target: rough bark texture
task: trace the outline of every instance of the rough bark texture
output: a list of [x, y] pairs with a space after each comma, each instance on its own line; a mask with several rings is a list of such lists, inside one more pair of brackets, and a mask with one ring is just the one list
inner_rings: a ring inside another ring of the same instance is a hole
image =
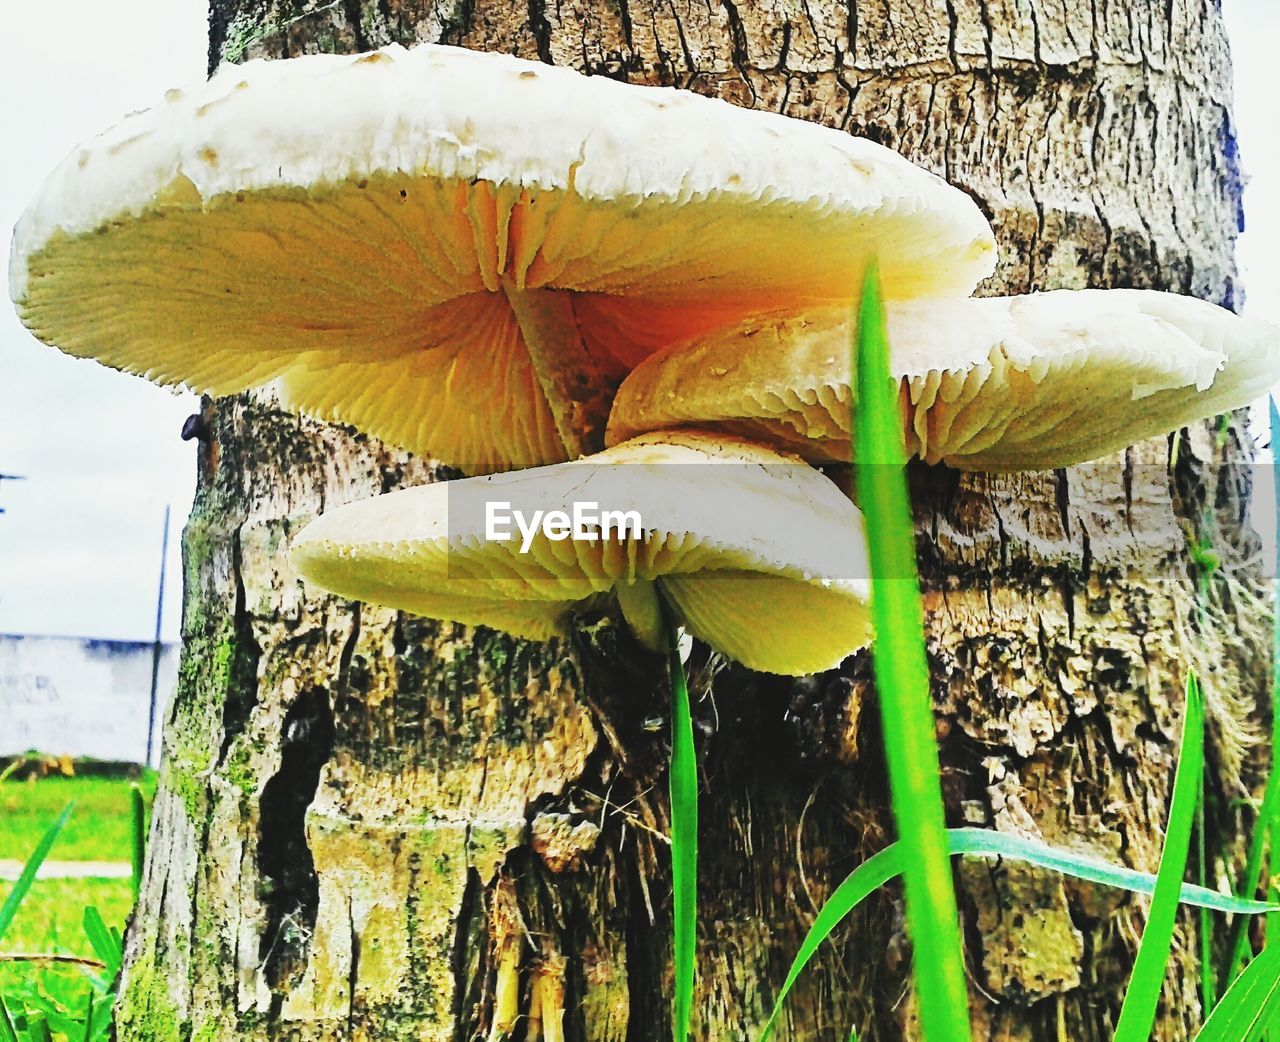
[[[431, 467], [338, 428], [292, 419], [261, 397], [209, 403], [199, 493], [186, 540], [185, 658], [171, 719], [141, 911], [131, 928], [119, 1031], [130, 1042], [369, 1039], [450, 1042], [489, 1038], [497, 964], [519, 962], [520, 1012], [562, 1004], [568, 1042], [651, 1042], [669, 1036], [669, 877], [664, 840], [665, 691], [660, 668], [607, 619], [587, 621], [574, 644], [533, 645], [315, 596], [301, 588], [284, 555], [290, 534], [324, 507], [439, 476]], [[1004, 257], [989, 292], [1107, 284], [1166, 287], [1230, 304], [1237, 298], [1232, 250], [1239, 208], [1226, 41], [1212, 0], [866, 0], [853, 9], [827, 0], [582, 2], [213, 0], [212, 61], [436, 41], [510, 52], [638, 82], [669, 83], [840, 127], [887, 143], [974, 194], [998, 228]], [[939, 725], [951, 821], [994, 825], [1153, 870], [1157, 861], [1187, 666], [1206, 669], [1213, 716], [1210, 789], [1216, 874], [1230, 867], [1242, 821], [1226, 802], [1257, 781], [1248, 745], [1267, 683], [1266, 612], [1256, 600], [1256, 548], [1242, 523], [1251, 448], [1237, 421], [1183, 435], [1175, 464], [1163, 440], [1101, 465], [1042, 475], [991, 477], [922, 469], [913, 474]], [[834, 674], [796, 683], [752, 674], [694, 654], [704, 793], [698, 1039], [753, 1038], [817, 905], [856, 861], [891, 838], [868, 658], [859, 654]], [[1108, 1039], [1144, 913], [1140, 902], [1016, 866], [974, 862], [959, 866], [977, 1038]], [[897, 894], [885, 894], [855, 916], [802, 980], [779, 1038], [820, 1042], [915, 1037]], [[1157, 1037], [1186, 1039], [1199, 1019], [1193, 920], [1183, 919]], [[1209, 539], [1224, 566], [1206, 581], [1186, 547]], [[513, 1039], [560, 1037], [522, 1017]]]

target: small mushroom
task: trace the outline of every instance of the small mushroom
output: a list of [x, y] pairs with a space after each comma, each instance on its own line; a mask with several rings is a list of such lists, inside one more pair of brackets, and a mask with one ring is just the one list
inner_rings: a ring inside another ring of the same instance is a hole
[[565, 1014], [565, 980], [568, 961], [548, 942], [543, 943], [543, 956], [531, 971], [530, 998], [527, 1038], [532, 1042], [565, 1042], [564, 1020]]
[[502, 1042], [514, 1032], [519, 1014], [520, 983], [519, 978], [524, 929], [514, 885], [508, 877], [501, 877], [492, 892], [490, 918], [494, 965], [494, 990], [491, 1027], [487, 1042]]
[[286, 402], [476, 473], [553, 462], [601, 448], [609, 399], [624, 374], [651, 351], [766, 308], [799, 307], [846, 298], [870, 255], [878, 256], [888, 297], [967, 292], [994, 268], [995, 240], [971, 199], [886, 148], [832, 129], [671, 89], [636, 86], [505, 56], [426, 44], [408, 52], [396, 45], [363, 57], [320, 55], [223, 67], [211, 80], [127, 119], [62, 162], [16, 227], [10, 268], [11, 292], [23, 320], [39, 338], [74, 355], [213, 394], [234, 393], [278, 379]]
[[830, 480], [797, 459], [740, 441], [694, 432], [647, 435], [583, 460], [489, 477], [477, 477], [403, 490], [333, 509], [308, 525], [293, 544], [292, 559], [302, 578], [347, 598], [378, 603], [431, 617], [493, 627], [536, 640], [567, 635], [573, 610], [616, 595], [626, 618], [643, 641], [654, 649], [664, 647], [661, 596], [691, 634], [754, 670], [799, 675], [829, 669], [869, 641], [865, 555], [860, 514]]
[[[891, 363], [901, 383], [908, 450], [928, 462], [976, 470], [1048, 469], [1084, 462], [1255, 400], [1280, 378], [1280, 329], [1191, 297], [1141, 290], [1083, 290], [980, 299], [907, 301], [888, 305]], [[759, 440], [817, 462], [849, 461], [851, 384], [850, 312], [845, 307], [753, 318], [737, 327], [672, 347], [639, 365], [620, 388], [611, 414], [607, 441], [614, 444], [644, 432], [688, 425], [725, 431]]]

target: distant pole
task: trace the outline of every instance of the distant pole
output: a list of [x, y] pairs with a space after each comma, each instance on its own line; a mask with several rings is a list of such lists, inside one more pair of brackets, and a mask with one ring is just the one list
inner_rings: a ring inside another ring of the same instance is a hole
[[151, 767], [155, 741], [155, 734], [158, 706], [158, 684], [159, 670], [162, 651], [162, 630], [170, 524], [171, 507], [166, 505], [164, 515], [162, 542], [154, 636], [145, 766]]

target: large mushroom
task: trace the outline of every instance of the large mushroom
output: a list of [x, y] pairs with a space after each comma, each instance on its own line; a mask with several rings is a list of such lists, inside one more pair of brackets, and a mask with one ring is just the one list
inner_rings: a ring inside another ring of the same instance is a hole
[[[292, 558], [302, 578], [347, 598], [378, 603], [435, 618], [485, 625], [533, 639], [567, 635], [572, 612], [616, 596], [637, 635], [653, 649], [663, 647], [660, 597], [689, 632], [731, 658], [760, 671], [797, 675], [829, 669], [869, 641], [867, 573], [860, 515], [835, 484], [800, 460], [745, 442], [697, 432], [647, 435], [583, 460], [402, 490], [330, 510], [308, 525], [293, 543]], [[571, 531], [576, 508], [583, 525]]]
[[[1252, 402], [1280, 379], [1280, 329], [1194, 298], [1141, 290], [1082, 290], [980, 299], [907, 301], [888, 305], [892, 370], [900, 380], [908, 452], [929, 462], [976, 470], [1050, 469], [1095, 459], [1136, 442]], [[760, 317], [667, 349], [639, 365], [620, 387], [609, 422], [608, 441], [615, 444], [644, 432], [693, 425], [750, 437], [819, 463], [850, 460], [851, 397], [850, 314], [847, 306]]]
[[224, 67], [210, 81], [127, 119], [62, 162], [16, 226], [10, 269], [11, 292], [24, 322], [42, 339], [66, 351], [165, 382], [224, 395], [280, 378], [286, 402], [476, 473], [571, 459], [601, 445], [610, 395], [625, 372], [656, 349], [763, 310], [847, 299], [869, 257], [878, 256], [888, 298], [968, 292], [994, 268], [993, 233], [970, 198], [889, 150], [835, 130], [674, 90], [635, 86], [504, 56], [426, 44], [409, 52], [394, 46], [359, 57], [321, 55]]

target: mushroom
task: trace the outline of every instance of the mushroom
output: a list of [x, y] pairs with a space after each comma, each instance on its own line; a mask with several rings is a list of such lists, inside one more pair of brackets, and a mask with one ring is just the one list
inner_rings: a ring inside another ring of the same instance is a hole
[[656, 349], [763, 310], [846, 299], [870, 255], [878, 256], [888, 297], [968, 292], [994, 268], [994, 240], [987, 222], [969, 197], [887, 149], [836, 130], [671, 89], [636, 86], [505, 56], [425, 44], [408, 52], [396, 45], [358, 57], [320, 55], [223, 67], [209, 82], [132, 116], [73, 154], [57, 168], [16, 227], [10, 267], [11, 293], [23, 320], [39, 338], [68, 352], [158, 380], [224, 395], [280, 379], [284, 401], [304, 411], [351, 423], [394, 443], [476, 473], [557, 461], [601, 447], [610, 395], [627, 370]]
[[493, 939], [493, 958], [495, 965], [493, 1006], [488, 1042], [504, 1042], [514, 1030], [519, 1016], [520, 981], [519, 976], [524, 926], [520, 913], [514, 885], [510, 878], [504, 876], [498, 880], [491, 899], [490, 928]]
[[[1079, 463], [1253, 401], [1280, 379], [1280, 329], [1194, 298], [1142, 290], [1082, 290], [980, 299], [915, 300], [888, 305], [892, 369], [901, 382], [908, 451], [929, 462], [976, 470], [1048, 469]], [[816, 462], [847, 462], [850, 457], [850, 313], [845, 307], [752, 318], [736, 327], [668, 348], [639, 365], [618, 390], [606, 438], [611, 445], [643, 432], [692, 425], [748, 436]]]
[[846, 496], [827, 478], [799, 460], [741, 441], [695, 432], [646, 435], [587, 459], [510, 473], [421, 486], [342, 506], [322, 515], [300, 532], [291, 553], [302, 578], [344, 597], [382, 604], [431, 617], [498, 628], [535, 640], [567, 635], [572, 612], [616, 595], [625, 616], [645, 645], [664, 648], [661, 597], [691, 634], [752, 669], [795, 676], [831, 668], [869, 641], [865, 555], [860, 516]]

